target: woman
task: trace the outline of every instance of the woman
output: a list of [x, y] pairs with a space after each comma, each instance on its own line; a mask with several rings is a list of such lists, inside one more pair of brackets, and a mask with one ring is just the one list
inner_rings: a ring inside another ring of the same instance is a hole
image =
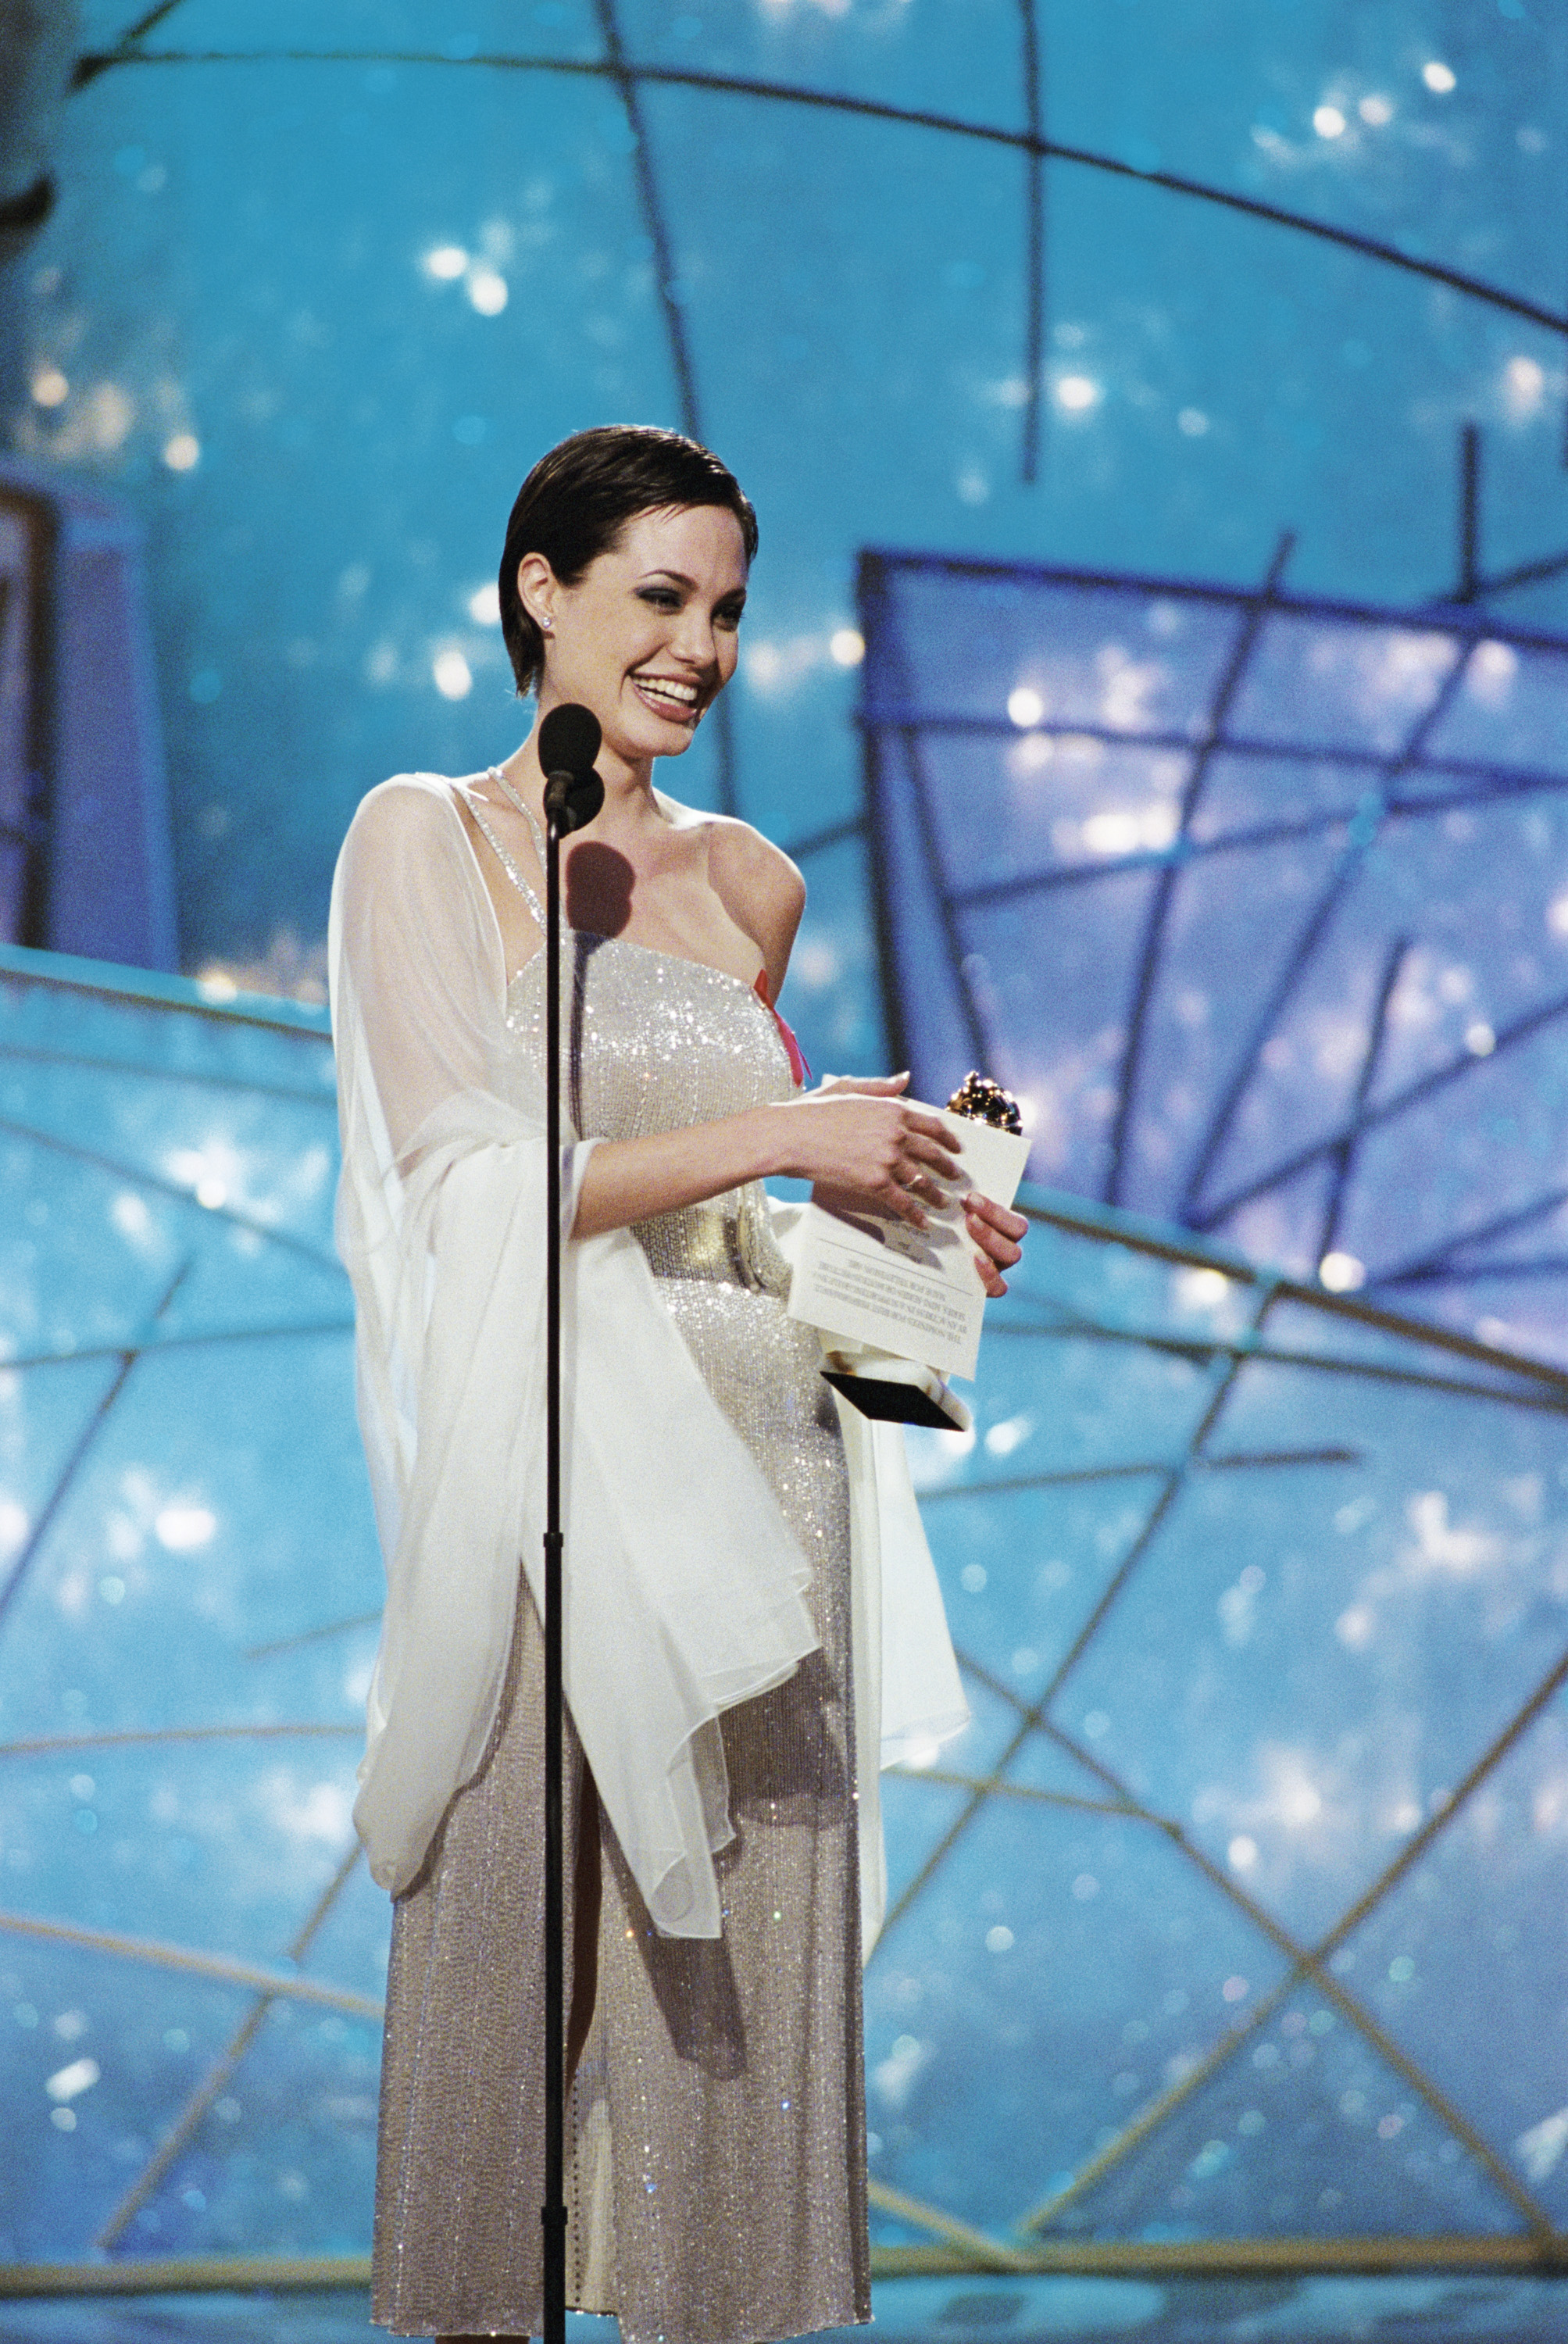
[[[848, 1435], [863, 1467], [853, 1530], [845, 1440], [812, 1331], [785, 1316], [788, 1279], [760, 1182], [790, 1174], [919, 1224], [956, 1169], [942, 1123], [899, 1100], [904, 1076], [802, 1092], [794, 1043], [774, 1012], [805, 894], [790, 861], [743, 823], [693, 813], [652, 788], [653, 760], [681, 754], [733, 671], [756, 521], [734, 479], [708, 451], [673, 433], [616, 429], [576, 434], [535, 467], [514, 506], [501, 571], [501, 619], [520, 691], [588, 706], [602, 726], [603, 810], [564, 854], [565, 1308], [568, 1339], [566, 1682], [569, 1705], [569, 2301], [619, 2315], [628, 2344], [772, 2339], [869, 2318], [860, 2044], [861, 1860], [856, 1826], [890, 1723], [856, 1753], [854, 1679], [877, 1692], [875, 1571], [900, 1567], [872, 1484], [897, 1470], [858, 1425]], [[501, 765], [464, 783], [405, 776], [370, 793], [349, 829], [333, 892], [332, 958], [345, 1165], [339, 1231], [359, 1301], [360, 1410], [389, 1573], [357, 1824], [395, 1904], [378, 2174], [374, 2317], [402, 2334], [525, 2333], [539, 2327], [542, 2141], [541, 1634], [531, 1588], [539, 1550], [542, 1121], [541, 801], [535, 733]], [[903, 1635], [901, 1725], [952, 1730], [963, 1709], [923, 1549], [886, 1608]], [[989, 1292], [1017, 1256], [1023, 1220], [975, 1197], [967, 1222]]]

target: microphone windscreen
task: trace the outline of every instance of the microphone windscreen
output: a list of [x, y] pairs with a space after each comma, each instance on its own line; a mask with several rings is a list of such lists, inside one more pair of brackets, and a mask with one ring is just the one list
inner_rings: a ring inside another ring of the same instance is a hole
[[577, 703], [564, 703], [552, 709], [544, 718], [540, 729], [538, 753], [541, 767], [547, 775], [561, 771], [580, 775], [592, 770], [602, 743], [602, 727], [589, 708]]

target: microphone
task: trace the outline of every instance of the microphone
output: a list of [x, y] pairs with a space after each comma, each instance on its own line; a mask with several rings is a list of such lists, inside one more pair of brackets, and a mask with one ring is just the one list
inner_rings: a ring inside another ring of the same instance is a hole
[[547, 817], [561, 837], [582, 828], [594, 818], [603, 803], [604, 787], [593, 766], [602, 741], [602, 728], [590, 709], [578, 703], [564, 703], [552, 709], [543, 719], [539, 733], [538, 754], [545, 777], [544, 805]]

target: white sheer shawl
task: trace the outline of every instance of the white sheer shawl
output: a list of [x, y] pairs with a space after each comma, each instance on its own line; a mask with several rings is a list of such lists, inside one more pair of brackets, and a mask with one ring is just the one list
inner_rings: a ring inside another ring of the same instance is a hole
[[[356, 1293], [359, 1407], [389, 1584], [355, 1817], [377, 1881], [397, 1894], [416, 1878], [450, 1796], [481, 1763], [504, 1682], [521, 1564], [541, 1601], [544, 1132], [542, 1075], [504, 1025], [505, 971], [495, 915], [447, 780], [402, 775], [369, 793], [351, 824], [334, 878], [329, 944], [343, 1149], [337, 1238]], [[624, 1229], [568, 1245], [562, 1274], [566, 1348], [564, 1675], [568, 1702], [607, 1814], [657, 1927], [671, 1935], [717, 1936], [722, 1924], [712, 1854], [732, 1837], [718, 1714], [784, 1680], [818, 1640], [803, 1596], [809, 1569], [749, 1451], [713, 1401], [662, 1301], [637, 1240]], [[909, 1490], [902, 1444], [853, 1419], [845, 1427], [852, 1471], [863, 1885], [868, 1945], [879, 1924], [884, 1893], [876, 1771], [919, 1739], [957, 1730], [966, 1715], [934, 1574]], [[563, 1147], [562, 1221], [570, 1228], [592, 1140]]]

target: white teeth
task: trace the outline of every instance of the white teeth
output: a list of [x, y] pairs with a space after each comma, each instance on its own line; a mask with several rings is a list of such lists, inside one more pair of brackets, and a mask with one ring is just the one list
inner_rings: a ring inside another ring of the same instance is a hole
[[652, 698], [668, 700], [684, 712], [695, 705], [698, 696], [697, 688], [671, 679], [640, 677], [634, 679], [639, 689]]

